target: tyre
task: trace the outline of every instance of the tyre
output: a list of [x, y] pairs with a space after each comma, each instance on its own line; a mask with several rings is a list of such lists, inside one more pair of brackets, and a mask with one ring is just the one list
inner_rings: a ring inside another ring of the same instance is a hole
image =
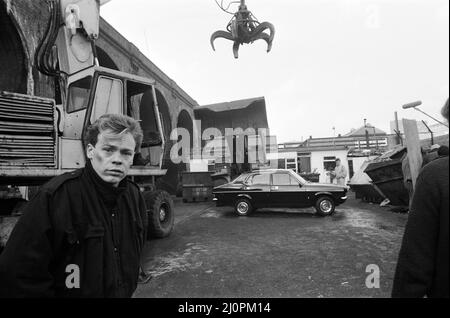
[[250, 214], [253, 210], [253, 207], [250, 201], [246, 198], [240, 198], [236, 201], [235, 206], [235, 212], [240, 216], [246, 216]]
[[148, 238], [163, 238], [168, 236], [172, 232], [174, 225], [174, 206], [173, 201], [169, 194], [165, 191], [161, 190], [157, 190], [152, 192], [144, 192], [144, 197], [146, 204], [147, 208], [148, 222]]
[[334, 201], [331, 197], [327, 196], [322, 196], [317, 199], [315, 206], [316, 210], [316, 211], [319, 216], [328, 216], [333, 214], [335, 210], [335, 205]]

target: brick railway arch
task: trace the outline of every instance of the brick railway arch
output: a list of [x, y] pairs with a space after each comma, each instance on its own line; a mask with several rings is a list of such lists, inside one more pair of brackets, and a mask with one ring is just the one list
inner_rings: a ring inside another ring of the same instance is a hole
[[[183, 108], [179, 113], [177, 117], [177, 128], [181, 128], [185, 129], [189, 132], [190, 152], [185, 154], [181, 148], [180, 156], [185, 157], [192, 158], [193, 143], [193, 139], [194, 123], [192, 118], [188, 111]], [[176, 194], [180, 197], [182, 194], [181, 174], [187, 170], [186, 162], [181, 162], [175, 166], [177, 166], [178, 176], [178, 180]], [[182, 136], [179, 134], [177, 143], [181, 140]]]
[[192, 150], [193, 146], [193, 137], [194, 125], [193, 120], [190, 114], [184, 109], [183, 109], [179, 112], [177, 120], [177, 128], [182, 128], [186, 129], [189, 133], [190, 139], [190, 147]]
[[99, 63], [100, 66], [119, 71], [119, 69], [117, 65], [107, 52], [98, 46], [96, 46], [97, 56]]
[[10, 13], [8, 14], [5, 2], [0, 2], [0, 55], [1, 66], [0, 67], [0, 91], [6, 91], [18, 93], [27, 94], [28, 80], [28, 56], [26, 48], [24, 46], [18, 25]]

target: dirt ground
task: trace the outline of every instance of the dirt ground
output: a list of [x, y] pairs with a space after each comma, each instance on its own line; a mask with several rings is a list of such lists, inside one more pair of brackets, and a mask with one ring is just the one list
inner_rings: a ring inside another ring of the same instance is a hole
[[[149, 282], [138, 286], [134, 297], [272, 297], [390, 297], [394, 272], [407, 215], [393, 212], [388, 208], [362, 202], [351, 196], [348, 201], [337, 208], [334, 216], [323, 218], [315, 216], [313, 209], [262, 209], [247, 217], [237, 217], [231, 207], [216, 207], [212, 202], [202, 203], [182, 203], [180, 199], [176, 198], [176, 225], [173, 233], [167, 238], [148, 242], [144, 251], [143, 268], [154, 276]], [[373, 264], [379, 267], [379, 288], [366, 287], [367, 266]]]

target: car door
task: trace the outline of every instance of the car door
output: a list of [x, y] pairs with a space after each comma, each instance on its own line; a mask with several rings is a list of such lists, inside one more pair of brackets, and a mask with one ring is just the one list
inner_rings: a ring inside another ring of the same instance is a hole
[[301, 186], [298, 181], [294, 178], [286, 171], [278, 172], [272, 174], [270, 192], [268, 200], [272, 202], [273, 206], [286, 207], [296, 207], [301, 206]]
[[268, 195], [270, 192], [270, 173], [255, 173], [250, 176], [246, 181], [245, 186], [245, 193], [249, 195], [253, 198], [254, 204], [256, 206], [262, 206], [260, 207], [268, 206]]

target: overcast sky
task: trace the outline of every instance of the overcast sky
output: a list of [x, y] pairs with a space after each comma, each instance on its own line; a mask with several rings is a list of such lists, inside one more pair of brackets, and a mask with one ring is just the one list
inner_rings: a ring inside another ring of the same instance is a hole
[[272, 52], [267, 53], [265, 41], [260, 41], [239, 47], [239, 59], [233, 59], [232, 42], [222, 39], [216, 40], [216, 52], [212, 50], [208, 39], [214, 31], [225, 28], [232, 16], [219, 9], [214, 0], [114, 0], [101, 7], [102, 16], [201, 105], [262, 96], [266, 98], [267, 113], [271, 133], [277, 135], [279, 142], [299, 140], [310, 137], [327, 137], [339, 134], [344, 134], [364, 124], [364, 118], [373, 125], [389, 133], [389, 122], [394, 119], [394, 112], [398, 111], [400, 118], [427, 119], [424, 115], [412, 110], [403, 110], [400, 105], [417, 100], [423, 100], [421, 109], [440, 119], [439, 111], [449, 95], [449, 0], [246, 0], [248, 8], [261, 22], [266, 21], [275, 24], [276, 32]]

